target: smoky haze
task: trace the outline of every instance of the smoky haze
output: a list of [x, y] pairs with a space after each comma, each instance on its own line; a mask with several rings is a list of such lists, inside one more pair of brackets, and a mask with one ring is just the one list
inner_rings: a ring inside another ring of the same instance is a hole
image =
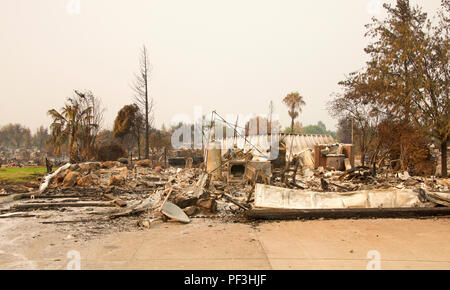
[[[122, 106], [133, 102], [131, 84], [138, 69], [139, 52], [143, 44], [149, 49], [152, 68], [150, 91], [155, 103], [156, 128], [169, 123], [176, 114], [194, 115], [194, 106], [201, 106], [205, 115], [215, 109], [223, 115], [231, 113], [250, 114], [267, 114], [270, 100], [274, 101], [275, 113], [280, 115], [283, 126], [289, 125], [289, 118], [282, 100], [289, 92], [298, 90], [305, 98], [306, 104], [299, 119], [303, 125], [314, 124], [321, 120], [332, 130], [337, 122], [329, 117], [326, 108], [331, 93], [338, 91], [338, 83], [350, 72], [360, 69], [366, 58], [363, 49], [367, 44], [364, 25], [374, 16], [383, 17], [378, 12], [377, 0], [310, 1], [296, 0], [269, 1], [255, 0], [166, 0], [162, 1], [136, 0], [128, 1], [80, 0], [80, 10], [66, 5], [73, 0], [2, 0], [0, 10], [0, 125], [20, 123], [34, 130], [41, 125], [49, 126], [51, 120], [45, 113], [51, 108], [59, 109], [67, 97], [73, 96], [73, 90], [90, 90], [102, 99], [106, 109], [104, 126], [111, 129], [116, 114]], [[440, 0], [412, 1], [431, 14], [439, 8]]]

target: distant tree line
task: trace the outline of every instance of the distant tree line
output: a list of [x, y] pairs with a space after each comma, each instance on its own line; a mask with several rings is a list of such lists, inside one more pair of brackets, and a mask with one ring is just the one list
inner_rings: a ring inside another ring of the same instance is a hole
[[[328, 130], [325, 124], [321, 121], [319, 121], [316, 125], [312, 125], [304, 126], [299, 122], [295, 122], [293, 129], [290, 127], [285, 128], [284, 133], [289, 134], [296, 134], [315, 135], [329, 135], [336, 139], [338, 134], [334, 131], [330, 130]], [[350, 140], [349, 145], [351, 142]]]
[[7, 125], [0, 127], [0, 147], [3, 147], [11, 149], [27, 149], [36, 148], [42, 150], [46, 149], [46, 142], [50, 136], [47, 129], [42, 126], [37, 129], [33, 134], [30, 129], [20, 124], [7, 124]]

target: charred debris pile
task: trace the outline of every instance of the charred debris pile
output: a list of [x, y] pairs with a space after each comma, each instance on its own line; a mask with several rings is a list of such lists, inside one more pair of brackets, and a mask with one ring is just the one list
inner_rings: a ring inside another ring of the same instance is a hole
[[289, 144], [282, 137], [277, 159], [271, 160], [263, 159], [256, 148], [250, 149], [222, 150], [212, 144], [205, 150], [179, 152], [170, 156], [161, 156], [148, 160], [134, 161], [126, 158], [115, 161], [66, 164], [34, 184], [34, 188], [29, 188], [20, 192], [0, 191], [0, 218], [28, 217], [41, 218], [43, 223], [73, 223], [97, 220], [108, 221], [130, 217], [137, 219], [140, 227], [148, 228], [155, 221], [172, 220], [188, 224], [192, 218], [212, 218], [233, 219], [245, 217], [251, 219], [345, 218], [362, 217], [404, 217], [448, 215], [450, 206], [449, 179], [410, 176], [407, 172], [395, 172], [389, 167], [372, 167], [356, 166], [352, 146], [344, 144], [316, 144], [300, 147], [293, 142]]

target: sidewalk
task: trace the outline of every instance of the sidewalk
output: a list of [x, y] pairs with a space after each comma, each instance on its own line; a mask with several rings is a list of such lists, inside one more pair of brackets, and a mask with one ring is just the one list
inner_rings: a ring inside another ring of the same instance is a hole
[[[450, 269], [450, 219], [430, 219], [428, 220], [353, 220], [262, 223], [258, 225], [230, 223], [226, 224], [207, 220], [195, 220], [189, 225], [174, 223], [160, 223], [145, 231], [111, 234], [86, 242], [65, 239], [57, 234], [51, 238], [44, 233], [35, 239], [23, 240], [19, 247], [10, 248], [14, 253], [8, 252], [8, 248], [3, 241], [0, 251], [0, 269], [22, 268], [51, 269], [65, 269], [68, 262], [67, 252], [75, 250], [80, 252], [82, 269], [228, 269], [260, 269], [264, 270], [293, 269], [349, 269], [364, 270], [373, 257], [366, 256], [372, 250], [380, 254], [380, 269]], [[0, 238], [5, 239], [5, 233]], [[20, 241], [23, 237], [15, 238]]]

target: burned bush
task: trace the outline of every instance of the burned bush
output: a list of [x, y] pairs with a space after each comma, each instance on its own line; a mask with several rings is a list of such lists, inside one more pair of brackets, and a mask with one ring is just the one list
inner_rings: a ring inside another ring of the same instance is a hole
[[410, 174], [428, 176], [435, 174], [436, 163], [432, 159], [431, 153], [428, 144], [430, 143], [420, 131], [420, 130], [410, 123], [403, 121], [397, 121], [388, 119], [380, 123], [377, 129], [378, 143], [378, 147], [384, 154], [383, 159], [388, 158], [390, 160], [392, 168], [396, 171], [403, 171], [408, 170]]
[[114, 161], [119, 159], [123, 157], [127, 157], [127, 155], [125, 151], [122, 147], [121, 145], [114, 143], [113, 144], [109, 144], [100, 146], [98, 149], [97, 156], [97, 160], [102, 162], [107, 161]]

